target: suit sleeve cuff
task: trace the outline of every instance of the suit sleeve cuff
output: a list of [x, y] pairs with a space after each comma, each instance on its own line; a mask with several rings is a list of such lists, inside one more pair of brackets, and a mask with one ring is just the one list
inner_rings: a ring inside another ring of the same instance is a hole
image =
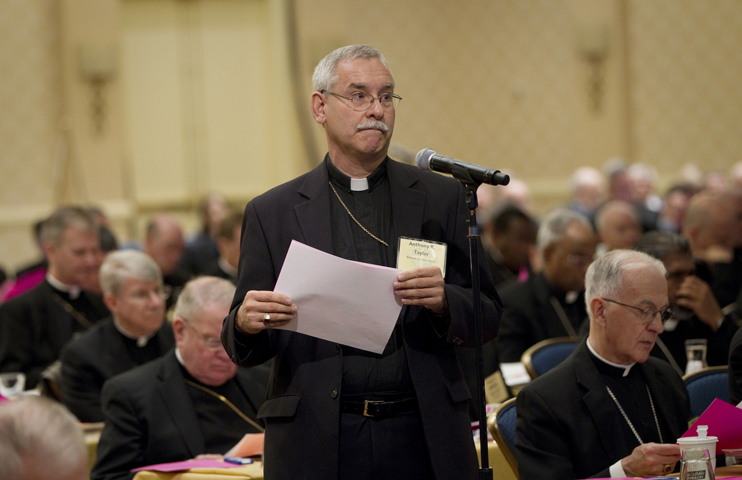
[[623, 469], [621, 464], [621, 460], [619, 460], [609, 468], [610, 476], [612, 478], [626, 478], [626, 475]]

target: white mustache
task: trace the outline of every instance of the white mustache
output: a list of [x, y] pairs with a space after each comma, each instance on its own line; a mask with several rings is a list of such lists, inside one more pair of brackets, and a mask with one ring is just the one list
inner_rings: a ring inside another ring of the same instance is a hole
[[383, 132], [387, 132], [389, 128], [387, 125], [380, 121], [376, 120], [370, 120], [370, 121], [360, 124], [356, 128], [360, 131], [368, 129], [377, 129]]

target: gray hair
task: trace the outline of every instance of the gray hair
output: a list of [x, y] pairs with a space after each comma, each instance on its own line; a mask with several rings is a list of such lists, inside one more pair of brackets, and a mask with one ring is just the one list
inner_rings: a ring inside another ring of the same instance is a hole
[[48, 219], [44, 221], [41, 230], [41, 238], [43, 242], [48, 242], [57, 245], [62, 236], [67, 228], [74, 227], [98, 233], [98, 225], [94, 217], [87, 209], [77, 206], [65, 206], [56, 210]]
[[100, 268], [100, 282], [103, 293], [111, 293], [117, 296], [127, 279], [133, 278], [145, 282], [157, 282], [162, 284], [163, 278], [160, 268], [150, 256], [142, 252], [135, 250], [122, 250], [109, 253]]
[[188, 282], [179, 296], [174, 311], [174, 317], [182, 319], [190, 323], [197, 317], [199, 312], [207, 305], [225, 306], [230, 307], [236, 290], [234, 285], [227, 280], [215, 277], [205, 276], [194, 279]]
[[64, 407], [58, 403], [43, 397], [27, 397], [0, 404], [0, 478], [7, 480], [22, 480], [27, 477], [26, 466], [33, 465], [35, 470], [43, 472], [45, 478], [56, 478], [69, 475], [87, 464], [87, 453], [82, 432], [73, 415]]
[[592, 319], [590, 301], [594, 298], [599, 297], [616, 298], [623, 287], [623, 275], [627, 270], [649, 267], [653, 267], [665, 278], [666, 270], [662, 262], [642, 252], [631, 250], [618, 249], [609, 252], [597, 259], [588, 268], [585, 278], [585, 299], [587, 310]]
[[359, 58], [366, 59], [379, 59], [389, 72], [392, 77], [392, 81], [394, 84], [394, 78], [388, 63], [382, 53], [378, 50], [367, 45], [358, 44], [342, 47], [335, 50], [322, 59], [315, 68], [312, 78], [312, 90], [318, 92], [331, 90], [338, 79], [337, 66], [340, 62], [347, 61], [351, 61]]
[[589, 220], [583, 215], [574, 211], [564, 208], [559, 208], [552, 211], [544, 218], [539, 227], [537, 234], [537, 248], [540, 257], [543, 253], [544, 249], [550, 245], [563, 240], [565, 231], [573, 222], [577, 222], [585, 226], [592, 232], [593, 228]]

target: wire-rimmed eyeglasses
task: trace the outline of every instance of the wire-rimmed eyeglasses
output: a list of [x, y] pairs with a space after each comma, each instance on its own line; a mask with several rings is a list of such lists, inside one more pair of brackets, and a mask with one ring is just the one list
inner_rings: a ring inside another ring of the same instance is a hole
[[361, 92], [356, 92], [349, 97], [335, 93], [329, 90], [320, 90], [323, 94], [327, 93], [349, 101], [352, 108], [357, 111], [365, 111], [373, 105], [374, 101], [378, 99], [382, 107], [386, 109], [395, 108], [402, 99], [399, 95], [389, 93], [385, 93], [377, 97]]
[[223, 348], [220, 338], [214, 337], [207, 337], [201, 333], [187, 320], [183, 319], [185, 325], [193, 331], [199, 339], [208, 349], [213, 350], [218, 350]]
[[672, 309], [668, 306], [658, 310], [656, 307], [644, 307], [644, 308], [631, 305], [607, 298], [602, 298], [606, 301], [609, 302], [633, 309], [639, 312], [641, 319], [644, 324], [648, 324], [652, 322], [657, 314], [660, 314], [660, 319], [663, 324], [672, 317]]

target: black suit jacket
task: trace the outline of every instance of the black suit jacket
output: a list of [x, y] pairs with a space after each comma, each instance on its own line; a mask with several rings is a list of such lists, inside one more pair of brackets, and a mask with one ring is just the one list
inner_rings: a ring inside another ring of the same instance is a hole
[[[128, 353], [125, 342], [129, 340], [116, 329], [113, 319], [109, 317], [65, 346], [60, 357], [62, 362], [61, 383], [62, 401], [81, 422], [100, 422], [104, 420], [101, 408], [101, 392], [104, 382], [110, 378], [140, 365]], [[171, 325], [166, 322], [160, 330], [149, 341], [156, 350], [157, 356], [162, 356], [174, 347], [175, 341]]]
[[[525, 282], [512, 282], [504, 285], [498, 290], [502, 299], [504, 307], [501, 322], [501, 326], [497, 341], [501, 362], [519, 362], [523, 353], [530, 347], [538, 342], [546, 339], [571, 335], [564, 326], [557, 311], [550, 300], [553, 295], [555, 299], [564, 293], [557, 294], [543, 274], [532, 274]], [[583, 292], [575, 301], [579, 311], [579, 317], [569, 317], [569, 308], [564, 303], [560, 302], [569, 318], [571, 325], [579, 335], [580, 326], [587, 320]]]
[[[257, 197], [247, 205], [243, 228], [238, 285], [232, 311], [225, 321], [221, 339], [234, 362], [243, 365], [258, 365], [275, 356], [267, 400], [258, 415], [266, 420], [265, 473], [268, 479], [322, 478], [331, 480], [338, 477], [339, 425], [343, 362], [341, 345], [284, 330], [269, 330], [253, 336], [242, 335], [235, 330], [235, 314], [248, 290], [273, 290], [290, 243], [294, 239], [329, 253], [333, 252], [330, 206], [331, 196], [327, 167], [323, 162], [311, 172]], [[444, 242], [448, 245], [445, 289], [451, 320], [442, 322], [426, 309], [419, 307], [404, 307], [401, 313], [403, 338], [410, 373], [416, 393], [432, 466], [439, 478], [475, 478], [477, 466], [467, 407], [470, 395], [451, 344], [474, 345], [474, 331], [464, 191], [457, 181], [389, 160], [387, 167], [393, 215], [392, 222], [395, 235]], [[496, 334], [500, 309], [499, 300], [490, 279], [481, 243], [479, 249], [484, 337], [485, 342]], [[442, 330], [434, 327], [442, 323], [446, 324]]]
[[742, 329], [737, 330], [732, 339], [730, 348], [728, 364], [729, 369], [730, 404], [737, 405], [742, 399]]
[[[182, 371], [173, 350], [165, 356], [110, 379], [103, 387], [102, 402], [105, 424], [98, 446], [96, 462], [91, 475], [92, 480], [132, 479], [134, 475], [130, 470], [137, 467], [160, 463], [187, 460], [204, 453], [206, 444], [199, 425], [196, 409], [187, 390]], [[268, 371], [263, 366], [252, 369], [239, 369], [235, 379], [248, 394], [248, 401], [257, 409], [264, 399], [268, 375]], [[250, 433], [249, 427], [245, 423], [245, 433]]]
[[[570, 480], [593, 477], [610, 477], [609, 467], [619, 460], [629, 455], [638, 444], [635, 438], [622, 435], [624, 419], [609, 395], [592, 358], [584, 339], [572, 355], [561, 364], [524, 387], [518, 395], [516, 402], [517, 417], [515, 443], [520, 475], [523, 480], [545, 479], [556, 480]], [[667, 362], [651, 357], [641, 365], [652, 396], [665, 443], [674, 443], [687, 429], [690, 416], [689, 397], [681, 378]]]
[[53, 298], [54, 293], [67, 301], [93, 324], [110, 315], [100, 296], [83, 291], [77, 299], [71, 300], [68, 295], [54, 288], [45, 280], [32, 290], [12, 299], [0, 307], [0, 372], [22, 372], [26, 374], [26, 389], [35, 387], [43, 370], [58, 359], [63, 346], [72, 338], [87, 329], [70, 315]]

